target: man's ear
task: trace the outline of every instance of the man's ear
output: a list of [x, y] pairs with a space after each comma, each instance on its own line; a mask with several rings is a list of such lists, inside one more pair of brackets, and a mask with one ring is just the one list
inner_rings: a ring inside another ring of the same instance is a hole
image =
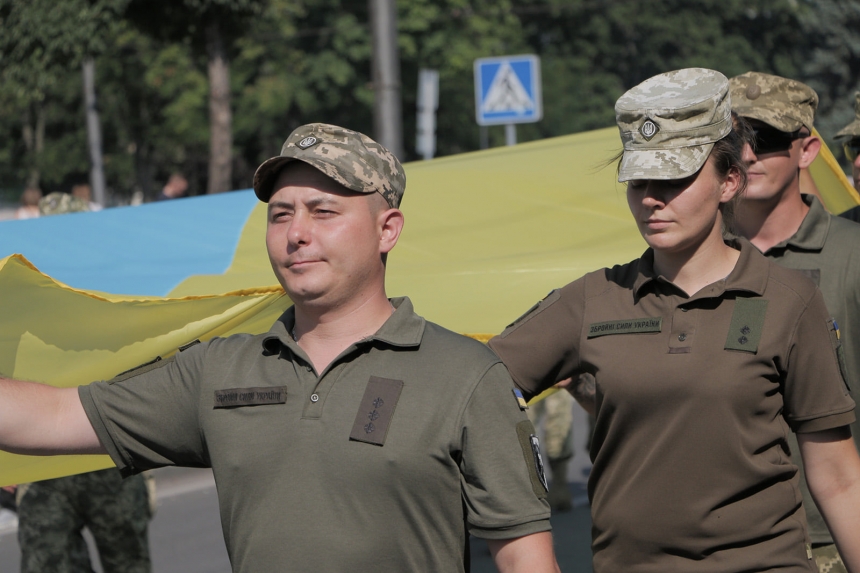
[[393, 249], [397, 242], [402, 231], [404, 223], [404, 214], [398, 209], [392, 208], [379, 213], [378, 218], [378, 227], [380, 231], [380, 253], [388, 253]]
[[799, 167], [802, 169], [808, 168], [816, 158], [821, 148], [822, 143], [819, 137], [812, 135], [802, 140], [801, 153]]

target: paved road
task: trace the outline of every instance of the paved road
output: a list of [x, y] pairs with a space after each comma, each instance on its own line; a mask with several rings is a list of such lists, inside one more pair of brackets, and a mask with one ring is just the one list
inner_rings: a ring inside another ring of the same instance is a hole
[[[150, 525], [150, 544], [153, 563], [153, 573], [230, 573], [230, 567], [220, 525], [215, 484], [210, 470], [163, 468], [155, 472], [159, 501], [157, 512]], [[552, 519], [557, 557], [563, 573], [591, 573], [590, 538], [590, 516], [585, 495], [584, 480], [590, 467], [584, 444], [588, 429], [587, 420], [580, 410], [576, 410], [574, 419], [575, 455], [568, 472], [569, 482], [576, 504], [573, 511], [555, 514]], [[20, 553], [17, 543], [14, 515], [3, 510], [0, 514], [0, 572], [11, 573], [19, 570]], [[488, 573], [496, 571], [483, 540], [473, 539], [471, 543], [472, 573]], [[93, 560], [97, 573], [102, 572], [96, 556]]]

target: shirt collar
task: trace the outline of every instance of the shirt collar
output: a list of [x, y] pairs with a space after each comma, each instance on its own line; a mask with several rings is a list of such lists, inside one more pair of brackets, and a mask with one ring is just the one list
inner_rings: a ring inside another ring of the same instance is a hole
[[786, 240], [773, 246], [769, 251], [776, 249], [783, 249], [789, 246], [802, 250], [813, 251], [819, 251], [824, 248], [830, 225], [830, 216], [816, 196], [809, 194], [802, 194], [802, 199], [810, 208], [795, 234]]
[[[389, 299], [395, 310], [378, 331], [368, 338], [361, 341], [357, 341], [355, 345], [373, 341], [379, 341], [392, 346], [405, 347], [416, 347], [420, 345], [426, 323], [425, 319], [415, 313], [411, 302], [407, 296]], [[279, 345], [286, 346], [297, 352], [299, 348], [291, 334], [295, 324], [295, 307], [291, 306], [282, 314], [262, 340], [263, 347], [270, 353], [278, 353]]]
[[[717, 283], [708, 292], [704, 289], [690, 298], [702, 298], [721, 295], [725, 292], [732, 291], [747, 291], [752, 292], [760, 296], [764, 293], [769, 274], [769, 265], [767, 259], [750, 243], [744, 239], [731, 239], [726, 241], [728, 245], [740, 251], [740, 256], [734, 268], [724, 280]], [[649, 248], [638, 261], [638, 273], [633, 285], [634, 292], [637, 297], [641, 297], [641, 292], [647, 285], [653, 284], [656, 289], [660, 283], [670, 285], [678, 291], [683, 292], [670, 281], [661, 275], [657, 275], [653, 267], [653, 250]]]

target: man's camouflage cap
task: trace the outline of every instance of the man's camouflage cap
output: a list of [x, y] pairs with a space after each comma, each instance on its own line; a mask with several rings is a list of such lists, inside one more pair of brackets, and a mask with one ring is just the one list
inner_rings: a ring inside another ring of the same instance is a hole
[[82, 199], [63, 192], [52, 192], [39, 200], [39, 208], [40, 214], [44, 216], [70, 213], [77, 212], [84, 212], [91, 211], [88, 202]]
[[781, 131], [789, 133], [805, 127], [812, 133], [814, 116], [818, 103], [818, 96], [812, 88], [798, 81], [758, 72], [748, 72], [731, 78], [730, 82], [733, 111], [738, 115], [745, 118], [759, 120]]
[[845, 127], [836, 134], [834, 138], [841, 139], [851, 139], [860, 137], [860, 92], [855, 93], [855, 117], [854, 121]]
[[695, 173], [703, 166], [713, 147], [714, 143], [729, 134], [732, 128], [731, 111], [727, 78], [719, 72], [702, 68], [688, 68], [660, 74], [649, 79], [629, 90], [616, 102], [615, 113], [624, 149], [619, 168], [618, 180], [622, 182], [637, 179], [650, 179], [667, 180], [684, 178]]
[[278, 173], [287, 163], [297, 160], [309, 164], [348, 189], [363, 194], [380, 193], [391, 207], [398, 208], [405, 189], [405, 174], [401, 164], [390, 151], [362, 133], [329, 124], [313, 123], [298, 127], [289, 136], [283, 145], [280, 156], [271, 158], [260, 165], [255, 174], [253, 183], [255, 192], [260, 201], [268, 202], [272, 193], [272, 188]]

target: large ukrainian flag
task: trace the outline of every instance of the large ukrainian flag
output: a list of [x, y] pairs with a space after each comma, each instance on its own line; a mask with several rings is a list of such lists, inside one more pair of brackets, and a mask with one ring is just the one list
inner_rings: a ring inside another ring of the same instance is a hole
[[[140, 206], [0, 223], [0, 256], [11, 255], [0, 260], [0, 374], [67, 387], [107, 378], [159, 356], [166, 357], [185, 342], [238, 332], [264, 332], [290, 303], [276, 282], [264, 250], [265, 206], [257, 202], [251, 190]], [[594, 269], [635, 259], [646, 248], [629, 214], [623, 186], [616, 182], [614, 167], [605, 164], [620, 149], [616, 128], [406, 165], [408, 187], [402, 206], [406, 216], [406, 230], [388, 262], [388, 295], [409, 295], [418, 313], [453, 330], [481, 337], [497, 332], [548, 292]], [[112, 462], [105, 456], [29, 457], [0, 453], [0, 485], [26, 482], [107, 467]], [[830, 152], [825, 149], [810, 171], [830, 211], [838, 213], [860, 202]]]

